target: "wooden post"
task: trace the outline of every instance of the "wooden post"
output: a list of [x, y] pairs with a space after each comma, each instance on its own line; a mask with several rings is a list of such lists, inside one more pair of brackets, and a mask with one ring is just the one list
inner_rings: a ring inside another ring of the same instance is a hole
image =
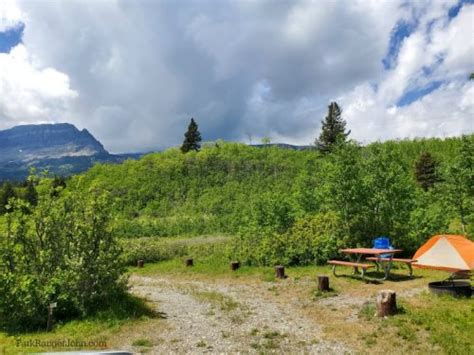
[[235, 261], [231, 262], [230, 266], [232, 271], [235, 271], [240, 268], [240, 262], [238, 261]]
[[137, 267], [139, 268], [143, 268], [144, 266], [144, 260], [141, 259], [137, 261]]
[[48, 306], [48, 310], [47, 327], [47, 331], [51, 331], [52, 330], [54, 318], [53, 317], [53, 309], [57, 307], [57, 303], [55, 301], [54, 303], [50, 303]]
[[193, 265], [193, 259], [191, 258], [187, 259], [186, 259], [185, 263], [187, 267], [192, 267]]
[[285, 275], [284, 266], [280, 265], [276, 265], [278, 266], [275, 266], [276, 278], [280, 279], [284, 279], [286, 277]]
[[325, 292], [329, 291], [329, 277], [327, 276], [318, 276], [318, 290]]
[[392, 290], [381, 290], [378, 294], [376, 303], [377, 309], [377, 317], [384, 317], [393, 315], [397, 313], [396, 298], [396, 292]]

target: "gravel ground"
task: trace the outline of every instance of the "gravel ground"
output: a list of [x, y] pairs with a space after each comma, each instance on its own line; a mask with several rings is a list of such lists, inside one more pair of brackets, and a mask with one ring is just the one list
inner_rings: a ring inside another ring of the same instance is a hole
[[[353, 353], [344, 344], [323, 340], [318, 320], [306, 317], [301, 308], [291, 304], [279, 302], [278, 297], [272, 296], [268, 291], [268, 285], [249, 285], [235, 284], [226, 281], [204, 282], [155, 277], [141, 277], [136, 275], [131, 278], [132, 292], [155, 305], [156, 310], [165, 314], [167, 326], [165, 330], [156, 335], [156, 339], [149, 339], [153, 344], [153, 348], [146, 348], [147, 352], [155, 354], [176, 353], [297, 353], [322, 354], [336, 354]], [[134, 347], [128, 350], [139, 352], [145, 349]]]

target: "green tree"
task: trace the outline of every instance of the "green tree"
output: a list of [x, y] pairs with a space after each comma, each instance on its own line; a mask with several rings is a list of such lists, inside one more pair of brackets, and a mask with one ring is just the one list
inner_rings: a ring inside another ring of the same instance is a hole
[[457, 157], [454, 162], [446, 167], [443, 176], [444, 185], [440, 192], [447, 204], [447, 209], [452, 209], [460, 220], [462, 232], [467, 233], [467, 225], [474, 222], [474, 136], [463, 136], [461, 146]]
[[192, 150], [197, 151], [201, 150], [200, 149], [201, 135], [198, 129], [198, 126], [194, 119], [195, 118], [191, 118], [190, 125], [189, 123], [188, 129], [184, 136], [185, 136], [184, 142], [183, 143], [181, 147], [181, 152], [186, 153]]
[[415, 163], [415, 176], [416, 180], [420, 186], [424, 191], [427, 191], [434, 186], [435, 183], [439, 180], [437, 171], [438, 167], [438, 163], [429, 152], [423, 152]]
[[347, 123], [342, 118], [342, 110], [336, 102], [331, 102], [328, 108], [328, 114], [322, 122], [322, 130], [320, 135], [318, 139], [314, 142], [321, 152], [326, 153], [330, 153], [334, 148], [336, 144], [344, 143], [351, 131], [346, 132], [345, 128]]

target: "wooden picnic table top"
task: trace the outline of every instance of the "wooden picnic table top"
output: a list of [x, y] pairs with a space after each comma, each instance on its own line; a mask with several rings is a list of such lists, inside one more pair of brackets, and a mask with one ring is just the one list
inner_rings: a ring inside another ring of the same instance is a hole
[[402, 251], [404, 250], [398, 249], [385, 249], [365, 248], [348, 248], [344, 249], [341, 249], [340, 252], [341, 252], [349, 254], [366, 254], [373, 255], [390, 254], [394, 254]]

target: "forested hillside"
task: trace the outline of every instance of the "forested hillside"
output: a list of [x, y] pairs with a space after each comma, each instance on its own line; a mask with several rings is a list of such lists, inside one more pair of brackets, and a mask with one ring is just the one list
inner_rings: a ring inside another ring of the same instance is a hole
[[[221, 143], [205, 147], [199, 152], [182, 153], [177, 149], [170, 149], [162, 153], [150, 154], [137, 161], [128, 161], [120, 165], [97, 165], [87, 173], [72, 179], [68, 188], [79, 188], [85, 195], [90, 188], [110, 191], [115, 201], [117, 233], [123, 237], [158, 237], [225, 233], [241, 236], [235, 251], [250, 263], [267, 264], [277, 260], [291, 264], [318, 261], [322, 262], [342, 245], [370, 245], [374, 236], [387, 235], [400, 247], [410, 254], [427, 238], [435, 233], [456, 232], [473, 234], [473, 173], [474, 135], [461, 138], [409, 140], [371, 144], [365, 148], [353, 143], [344, 144], [333, 153], [324, 155], [315, 150], [299, 151], [281, 149], [276, 147], [256, 148], [234, 143]], [[415, 166], [423, 153], [429, 153], [433, 163], [427, 177], [416, 177]], [[424, 178], [432, 182], [422, 184]]]

